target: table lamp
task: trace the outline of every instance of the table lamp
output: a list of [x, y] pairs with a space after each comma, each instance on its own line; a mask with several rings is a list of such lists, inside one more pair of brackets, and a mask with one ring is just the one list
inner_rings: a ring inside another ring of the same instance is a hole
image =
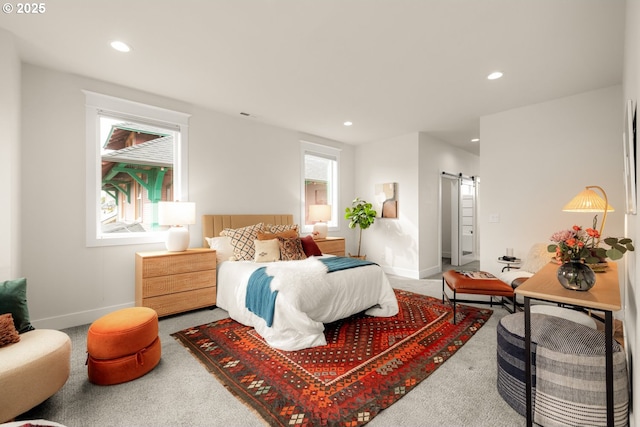
[[[599, 232], [599, 233], [602, 238], [607, 215], [607, 212], [614, 212], [614, 209], [608, 203], [608, 199], [605, 191], [600, 186], [587, 186], [584, 190], [574, 197], [569, 203], [564, 206], [562, 210], [566, 212], [603, 212], [603, 216]], [[602, 192], [604, 199], [601, 197], [594, 191], [591, 189], [597, 189]], [[597, 221], [597, 214], [594, 220], [594, 229]]]
[[186, 250], [189, 246], [189, 233], [187, 225], [195, 224], [195, 203], [191, 202], [166, 202], [160, 201], [158, 207], [158, 223], [161, 225], [169, 225], [171, 226], [167, 232], [166, 241], [166, 250], [172, 252], [181, 252]]
[[327, 237], [328, 227], [326, 221], [329, 221], [331, 218], [331, 205], [309, 205], [309, 220], [314, 222], [313, 235], [313, 239], [323, 239]]

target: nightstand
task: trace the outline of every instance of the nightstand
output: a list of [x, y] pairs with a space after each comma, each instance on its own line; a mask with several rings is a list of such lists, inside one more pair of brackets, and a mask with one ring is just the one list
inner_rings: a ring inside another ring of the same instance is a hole
[[135, 305], [149, 307], [155, 310], [159, 316], [164, 316], [216, 305], [216, 250], [204, 249], [189, 249], [183, 252], [170, 252], [164, 251], [136, 253]]
[[341, 237], [327, 237], [323, 239], [316, 239], [315, 241], [318, 246], [323, 254], [330, 254], [338, 256], [345, 256], [345, 238]]

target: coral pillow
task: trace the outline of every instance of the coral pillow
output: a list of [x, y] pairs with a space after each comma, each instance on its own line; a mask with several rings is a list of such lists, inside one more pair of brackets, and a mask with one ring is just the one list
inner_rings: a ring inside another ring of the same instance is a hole
[[8, 313], [0, 315], [0, 348], [10, 344], [15, 343], [20, 341], [20, 336], [17, 331], [14, 324], [13, 317], [11, 313]]
[[322, 256], [322, 252], [315, 241], [311, 235], [306, 236], [302, 238], [300, 238], [304, 253], [307, 257], [314, 256]]
[[297, 230], [287, 230], [286, 231], [271, 233], [273, 232], [258, 232], [257, 235], [258, 240], [268, 240], [275, 239], [279, 237], [288, 238], [294, 238], [298, 237]]

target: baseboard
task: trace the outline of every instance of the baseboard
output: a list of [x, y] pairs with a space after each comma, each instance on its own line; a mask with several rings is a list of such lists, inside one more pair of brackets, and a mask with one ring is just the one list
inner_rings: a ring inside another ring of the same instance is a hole
[[388, 266], [380, 266], [386, 274], [413, 279], [419, 279], [419, 275], [418, 271], [406, 269]]
[[54, 329], [58, 330], [77, 326], [90, 324], [99, 318], [107, 314], [123, 308], [132, 307], [136, 305], [132, 302], [124, 304], [98, 308], [94, 310], [90, 310], [46, 318], [31, 320], [33, 326], [38, 329]]
[[381, 266], [385, 273], [401, 277], [418, 280], [424, 278], [432, 276], [441, 272], [438, 266], [418, 271], [414, 270], [405, 269], [388, 266]]

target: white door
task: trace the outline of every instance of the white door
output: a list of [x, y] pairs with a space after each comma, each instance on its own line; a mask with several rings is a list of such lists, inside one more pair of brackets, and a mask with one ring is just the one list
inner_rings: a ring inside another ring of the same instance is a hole
[[458, 257], [459, 265], [467, 264], [476, 260], [476, 234], [476, 185], [475, 180], [467, 178], [460, 178], [459, 182], [458, 201], [458, 224], [459, 228], [458, 237], [459, 241], [458, 250]]

